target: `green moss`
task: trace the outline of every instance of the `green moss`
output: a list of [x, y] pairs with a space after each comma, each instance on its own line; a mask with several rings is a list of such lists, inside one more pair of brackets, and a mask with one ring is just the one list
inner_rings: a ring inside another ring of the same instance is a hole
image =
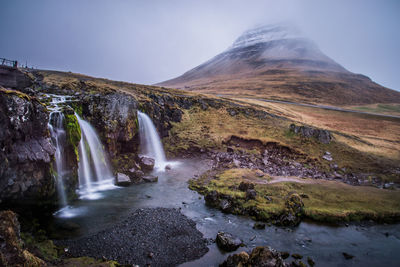
[[72, 146], [76, 155], [77, 159], [79, 158], [78, 146], [81, 138], [81, 130], [77, 119], [75, 115], [73, 114], [64, 114], [65, 118], [64, 123], [64, 127], [66, 131], [66, 136], [68, 144]]
[[28, 101], [31, 101], [31, 97], [24, 93], [16, 90], [13, 90], [0, 88], [0, 92], [10, 95], [14, 95], [19, 97], [20, 98], [24, 99]]
[[[392, 222], [400, 220], [400, 195], [397, 191], [391, 190], [385, 190], [364, 186], [351, 186], [343, 183], [330, 181], [317, 181], [310, 179], [299, 179], [299, 182], [283, 182], [269, 183], [268, 179], [264, 177], [257, 177], [254, 170], [246, 169], [229, 169], [221, 172], [215, 175], [202, 175], [198, 179], [190, 181], [189, 188], [195, 190], [204, 195], [214, 190], [221, 194], [231, 196], [241, 208], [235, 210], [235, 212], [242, 213], [250, 208], [257, 211], [256, 219], [260, 220], [269, 221], [283, 213], [288, 209], [288, 205], [287, 196], [308, 196], [301, 199], [304, 204], [304, 216], [316, 221], [331, 222], [372, 220], [380, 222]], [[251, 182], [255, 184], [255, 188], [257, 195], [256, 199], [247, 201], [245, 199], [245, 193], [237, 189], [239, 185], [243, 181]], [[294, 206], [299, 205], [299, 198], [294, 198], [290, 201]]]
[[70, 104], [69, 104], [79, 116], [82, 116], [82, 112], [83, 112], [82, 104], [79, 102], [70, 102]]

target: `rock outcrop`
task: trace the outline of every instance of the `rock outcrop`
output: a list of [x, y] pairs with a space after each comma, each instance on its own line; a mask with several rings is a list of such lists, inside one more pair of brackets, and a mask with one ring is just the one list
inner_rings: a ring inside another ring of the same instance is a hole
[[48, 110], [34, 97], [30, 97], [25, 94], [18, 91], [0, 88], [0, 124], [2, 128], [0, 132], [0, 198], [1, 204], [6, 205], [10, 203], [14, 205], [19, 204], [34, 205], [54, 202], [55, 190], [54, 181], [52, 177], [52, 162], [55, 149], [51, 141], [47, 125], [49, 118]]
[[137, 151], [139, 138], [138, 137], [137, 101], [130, 95], [119, 93], [112, 93], [110, 94], [97, 94], [93, 95], [89, 94], [80, 97], [80, 101], [82, 114], [96, 129], [102, 140], [106, 145], [108, 149], [107, 150], [112, 158], [117, 155]]
[[11, 211], [0, 211], [0, 266], [4, 266], [6, 267], [10, 266], [17, 267], [29, 266], [36, 267], [46, 266], [45, 262], [32, 254], [27, 250], [23, 248], [23, 243], [20, 236], [20, 225], [18, 221], [17, 217], [15, 213]]
[[331, 142], [332, 138], [332, 137], [331, 133], [327, 130], [319, 129], [307, 126], [296, 126], [295, 124], [291, 124], [290, 127], [290, 131], [291, 131], [304, 137], [309, 138], [313, 137], [317, 139], [320, 142], [325, 144], [329, 144]]

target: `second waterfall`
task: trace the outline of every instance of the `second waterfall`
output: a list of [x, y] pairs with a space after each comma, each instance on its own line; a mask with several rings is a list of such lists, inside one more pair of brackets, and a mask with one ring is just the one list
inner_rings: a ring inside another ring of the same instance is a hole
[[114, 188], [114, 178], [107, 156], [95, 131], [91, 125], [86, 121], [80, 118], [78, 114], [75, 114], [81, 129], [81, 139], [79, 145], [79, 194], [81, 198], [88, 199], [95, 199], [100, 197], [98, 191], [108, 190]]

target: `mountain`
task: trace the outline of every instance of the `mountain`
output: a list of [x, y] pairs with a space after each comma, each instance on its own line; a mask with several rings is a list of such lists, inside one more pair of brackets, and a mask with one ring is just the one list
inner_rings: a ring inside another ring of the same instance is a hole
[[323, 53], [313, 41], [307, 38], [295, 26], [287, 24], [277, 24], [258, 27], [245, 32], [225, 51], [204, 63], [176, 78], [162, 82], [156, 85], [204, 93], [228, 96], [273, 99], [299, 102], [338, 105], [367, 104], [376, 103], [400, 103], [400, 92], [395, 91], [376, 84], [368, 77], [350, 72]]

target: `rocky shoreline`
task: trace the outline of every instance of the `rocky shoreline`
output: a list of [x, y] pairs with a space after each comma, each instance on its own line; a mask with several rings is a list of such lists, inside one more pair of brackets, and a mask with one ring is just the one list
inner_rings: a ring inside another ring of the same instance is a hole
[[208, 252], [207, 241], [197, 229], [195, 223], [180, 213], [177, 209], [159, 208], [148, 208], [135, 210], [126, 217], [109, 229], [106, 229], [94, 235], [76, 240], [57, 241], [57, 245], [66, 247], [66, 256], [71, 257], [78, 257], [87, 256], [117, 261], [121, 264], [135, 264], [141, 266], [151, 265], [154, 266], [175, 266], [179, 264], [199, 258]]

